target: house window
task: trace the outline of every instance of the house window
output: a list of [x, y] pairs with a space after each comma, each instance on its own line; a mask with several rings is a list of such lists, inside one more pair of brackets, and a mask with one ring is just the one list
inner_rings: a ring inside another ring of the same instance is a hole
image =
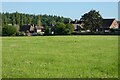
[[98, 32], [98, 29], [96, 29], [96, 32]]

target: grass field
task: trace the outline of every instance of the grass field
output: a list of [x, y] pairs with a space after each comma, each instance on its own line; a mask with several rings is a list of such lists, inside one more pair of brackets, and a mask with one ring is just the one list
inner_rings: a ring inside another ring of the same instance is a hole
[[117, 78], [118, 76], [118, 37], [116, 36], [38, 36], [34, 37], [3, 37], [2, 40], [2, 61], [3, 59], [2, 67], [3, 65], [2, 76], [4, 78], [114, 78], [112, 77]]

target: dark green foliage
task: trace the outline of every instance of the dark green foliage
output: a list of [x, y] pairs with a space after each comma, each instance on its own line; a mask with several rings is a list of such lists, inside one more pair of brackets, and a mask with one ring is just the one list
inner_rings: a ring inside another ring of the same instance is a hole
[[12, 15], [11, 20], [12, 25], [15, 25], [16, 23], [15, 19], [15, 15]]
[[[2, 17], [2, 23], [3, 35], [5, 35], [9, 36], [15, 34], [15, 33], [17, 29], [17, 33], [19, 31], [19, 27], [22, 27], [24, 25], [31, 24], [35, 26], [43, 26], [44, 28], [45, 35], [46, 34], [51, 34], [51, 31], [56, 32], [56, 34], [71, 34], [72, 29], [71, 29], [69, 25], [70, 25], [70, 24], [66, 26], [65, 24], [71, 23], [69, 22], [72, 21], [70, 18], [66, 18], [58, 16], [50, 15], [45, 15], [47, 14], [43, 15], [37, 15], [27, 14], [15, 12], [16, 13], [9, 13], [5, 12], [7, 13], [1, 13]], [[17, 26], [16, 29], [12, 26], [16, 26]], [[11, 25], [11, 26], [7, 26], [10, 25]], [[18, 34], [19, 36], [19, 33]], [[21, 36], [21, 33], [20, 34]]]
[[65, 34], [71, 34], [74, 30], [74, 26], [71, 24], [66, 24], [58, 22], [57, 23], [55, 27], [55, 34], [60, 34], [58, 35]]
[[63, 23], [57, 22], [56, 26], [55, 27], [55, 34], [59, 34], [59, 35], [67, 33], [66, 32], [65, 27], [67, 26]]
[[32, 22], [31, 17], [30, 15], [26, 15], [27, 19], [27, 24], [31, 24], [31, 20]]
[[15, 14], [15, 20], [17, 25], [20, 25], [20, 15], [17, 11]]
[[103, 19], [101, 15], [99, 14], [100, 13], [95, 10], [91, 10], [90, 12], [86, 13], [82, 16], [81, 20], [84, 21], [84, 25], [85, 23], [84, 28], [87, 29], [88, 29], [92, 31], [92, 32], [96, 31], [93, 29], [99, 29], [99, 28], [102, 24], [102, 19]]
[[46, 34], [50, 34], [50, 29], [47, 25], [44, 29], [44, 33]]
[[20, 16], [20, 26], [23, 26], [24, 25], [23, 20], [24, 22], [23, 17], [24, 17], [22, 13]]
[[66, 34], [71, 34], [74, 30], [74, 26], [71, 24], [66, 24], [65, 31]]
[[2, 26], [9, 24], [22, 26], [26, 24], [34, 24], [36, 26], [43, 26], [43, 27], [47, 26], [52, 27], [50, 26], [55, 26], [56, 24], [56, 22], [66, 23], [70, 23], [68, 22], [73, 21], [69, 18], [66, 18], [58, 16], [50, 15], [48, 15], [44, 14], [46, 15], [41, 15], [27, 14], [15, 12], [16, 13], [9, 13], [5, 12], [7, 13], [2, 13]]
[[31, 15], [31, 24], [37, 25], [37, 17], [35, 15]]
[[3, 12], [2, 19], [2, 26], [3, 26], [8, 24], [8, 20], [6, 14], [5, 16]]
[[37, 26], [41, 26], [42, 25], [40, 17], [40, 15], [38, 15], [37, 18]]
[[15, 26], [7, 25], [3, 27], [2, 30], [2, 35], [5, 36], [9, 36], [16, 35], [17, 30]]

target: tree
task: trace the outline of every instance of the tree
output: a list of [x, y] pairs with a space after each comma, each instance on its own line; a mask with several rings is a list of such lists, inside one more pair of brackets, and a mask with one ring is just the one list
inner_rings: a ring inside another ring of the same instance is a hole
[[26, 15], [27, 20], [27, 24], [31, 24], [31, 16], [30, 15]]
[[17, 11], [15, 14], [15, 20], [17, 25], [20, 25], [20, 15]]
[[7, 25], [3, 27], [2, 30], [2, 35], [4, 36], [8, 36], [15, 35], [17, 31], [17, 30], [15, 26]]
[[65, 31], [66, 34], [71, 34], [74, 30], [74, 26], [71, 24], [66, 24]]
[[24, 25], [33, 24], [31, 25], [37, 26], [41, 26], [45, 27], [48, 26], [51, 31], [54, 32], [55, 30], [55, 28], [56, 22], [60, 23], [67, 24], [71, 22], [71, 19], [69, 18], [65, 18], [61, 16], [49, 15], [45, 15], [47, 14], [43, 15], [27, 14], [15, 12], [16, 13], [2, 13], [2, 27], [4, 27], [6, 25], [11, 25], [11, 23], [14, 27], [16, 23], [16, 26], [21, 27]]
[[65, 29], [66, 25], [63, 23], [57, 22], [55, 28], [55, 34], [65, 34]]
[[23, 24], [27, 24], [27, 21], [26, 14], [23, 14]]
[[50, 29], [47, 25], [45, 28], [44, 26], [44, 30], [45, 34], [50, 34]]
[[3, 12], [2, 21], [2, 26], [4, 26], [8, 24], [7, 17]]
[[15, 16], [16, 15], [12, 14], [12, 25], [15, 25], [16, 24], [15, 20]]
[[20, 26], [23, 26], [24, 25], [23, 14], [21, 14], [20, 19]]
[[37, 20], [35, 15], [36, 14], [32, 15], [32, 18], [31, 23], [35, 25], [37, 25]]
[[38, 15], [37, 18], [37, 26], [41, 26], [42, 25], [40, 17], [40, 15]]
[[102, 24], [102, 19], [103, 19], [101, 15], [99, 14], [100, 13], [95, 10], [91, 10], [90, 12], [86, 13], [82, 16], [81, 21], [84, 21], [84, 25], [85, 23], [84, 28], [87, 29], [91, 30], [91, 32], [95, 32], [95, 29], [99, 29]]
[[72, 20], [69, 18], [65, 18], [64, 21], [65, 24], [67, 24], [71, 22]]

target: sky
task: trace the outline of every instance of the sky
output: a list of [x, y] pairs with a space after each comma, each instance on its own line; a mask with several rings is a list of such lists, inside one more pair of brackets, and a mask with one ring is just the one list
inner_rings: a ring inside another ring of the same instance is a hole
[[120, 22], [120, 1], [118, 4], [118, 19]]
[[99, 11], [103, 18], [116, 18], [117, 21], [118, 19], [118, 2], [2, 2], [2, 12], [8, 12], [13, 13], [11, 12], [16, 12], [16, 11], [21, 13], [36, 14], [41, 14], [54, 15], [61, 16], [73, 19], [73, 20], [76, 19], [80, 19], [82, 15], [86, 13], [87, 12], [88, 12], [93, 9], [97, 11]]
[[119, 2], [119, 0], [0, 0], [3, 2]]

